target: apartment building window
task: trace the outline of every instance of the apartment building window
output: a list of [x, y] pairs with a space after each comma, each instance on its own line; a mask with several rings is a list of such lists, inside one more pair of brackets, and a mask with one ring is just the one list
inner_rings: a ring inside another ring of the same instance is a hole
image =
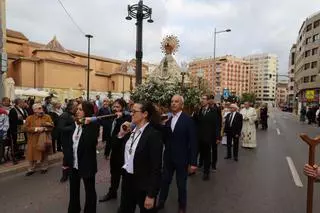
[[309, 76], [307, 76], [303, 78], [303, 83], [309, 83], [309, 79], [310, 81]]
[[309, 57], [311, 54], [311, 50], [307, 50], [306, 52], [305, 50], [305, 57]]
[[[306, 40], [306, 44], [308, 44], [312, 42], [312, 38], [310, 37], [309, 36]], [[301, 47], [300, 46], [299, 51], [301, 51]]]
[[316, 78], [317, 76], [316, 75], [312, 75], [310, 81], [311, 82], [316, 82]]
[[312, 28], [312, 24], [309, 24], [306, 29], [306, 32], [310, 31]]
[[317, 34], [313, 36], [313, 42], [318, 41], [316, 40], [320, 40], [320, 34]]
[[312, 55], [316, 55], [318, 52], [318, 48], [314, 48], [313, 50], [312, 48]]
[[293, 86], [290, 86], [290, 90], [293, 90]]
[[320, 26], [320, 19], [314, 22], [314, 28], [318, 28], [316, 27]]
[[306, 63], [304, 66], [304, 70], [306, 70], [310, 68], [310, 63]]
[[317, 61], [315, 61], [311, 63], [311, 68], [316, 68], [317, 66]]

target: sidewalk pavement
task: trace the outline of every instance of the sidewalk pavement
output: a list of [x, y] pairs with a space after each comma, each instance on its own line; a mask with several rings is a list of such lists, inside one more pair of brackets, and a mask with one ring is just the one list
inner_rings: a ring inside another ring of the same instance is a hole
[[[29, 163], [27, 160], [23, 160], [18, 162], [18, 164], [14, 165], [13, 165], [12, 161], [10, 161], [0, 165], [0, 178], [5, 177], [19, 173], [28, 171]], [[49, 165], [51, 165], [60, 162], [62, 163], [63, 154], [62, 152], [58, 152], [49, 156]], [[100, 139], [97, 146], [97, 152], [98, 152], [104, 149], [104, 144]]]

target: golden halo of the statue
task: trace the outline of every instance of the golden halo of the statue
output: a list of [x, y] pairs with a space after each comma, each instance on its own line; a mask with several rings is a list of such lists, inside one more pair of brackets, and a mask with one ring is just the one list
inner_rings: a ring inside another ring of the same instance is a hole
[[168, 54], [175, 54], [180, 46], [180, 42], [177, 36], [173, 35], [168, 35], [162, 40], [161, 45], [161, 49], [163, 53]]

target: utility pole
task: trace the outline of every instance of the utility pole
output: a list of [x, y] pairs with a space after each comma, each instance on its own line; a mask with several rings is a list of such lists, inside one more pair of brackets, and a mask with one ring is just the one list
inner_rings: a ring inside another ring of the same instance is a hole
[[88, 35], [84, 35], [88, 38], [88, 58], [87, 73], [87, 101], [89, 101], [90, 95], [89, 96], [90, 90], [90, 39], [94, 37], [93, 36], [89, 34], [86, 34]]

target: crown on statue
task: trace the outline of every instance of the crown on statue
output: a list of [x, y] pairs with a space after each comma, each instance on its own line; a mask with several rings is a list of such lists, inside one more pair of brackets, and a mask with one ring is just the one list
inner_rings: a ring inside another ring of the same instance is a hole
[[175, 54], [180, 46], [178, 37], [173, 35], [168, 35], [162, 40], [161, 45], [161, 49], [163, 53], [168, 54]]

